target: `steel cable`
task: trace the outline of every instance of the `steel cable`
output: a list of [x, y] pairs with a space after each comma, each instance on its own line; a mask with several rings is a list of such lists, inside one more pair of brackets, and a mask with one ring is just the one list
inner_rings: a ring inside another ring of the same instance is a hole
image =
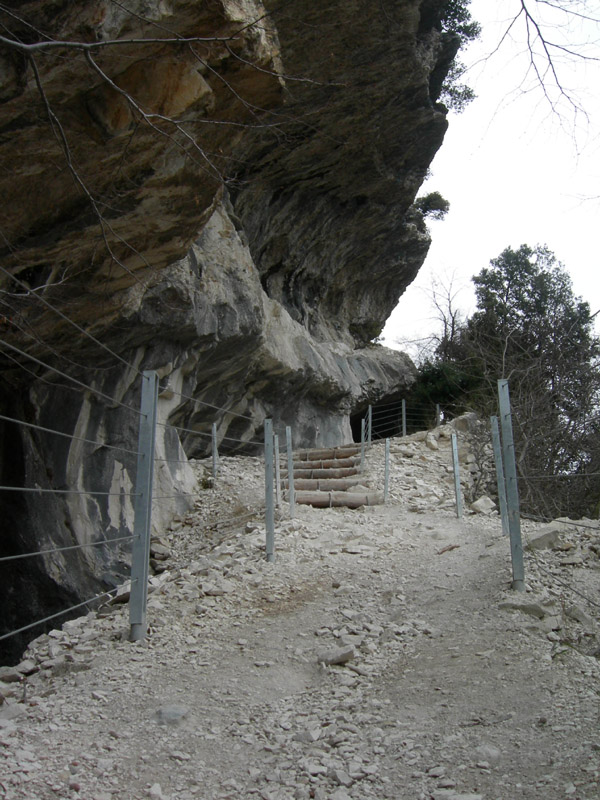
[[31, 428], [58, 435], [76, 441], [80, 441], [113, 450], [117, 450], [135, 455], [139, 455], [138, 451], [131, 450], [123, 447], [111, 445], [66, 433], [59, 431], [35, 424], [26, 422], [0, 414], [0, 420], [11, 422]]
[[[560, 518], [559, 523], [562, 524], [577, 528], [583, 528], [595, 531], [600, 534], [600, 522], [598, 526], [591, 525], [573, 520], [568, 520]], [[534, 515], [527, 513], [521, 513], [520, 516], [525, 519], [547, 523], [552, 521], [539, 516]]]
[[128, 362], [91, 334], [50, 303], [43, 297], [34, 290], [29, 289], [25, 283], [21, 281], [14, 275], [0, 265], [0, 271], [6, 275], [47, 307], [58, 315], [81, 333], [99, 346], [124, 365], [133, 370], [140, 375], [142, 374], [136, 367]]
[[[189, 433], [193, 435], [197, 435], [212, 439], [212, 434], [207, 433], [173, 425], [166, 423], [156, 423], [165, 428], [170, 428], [176, 431], [181, 432]], [[225, 442], [229, 441], [246, 445], [254, 445], [261, 446], [265, 443], [261, 441], [234, 439], [236, 438], [224, 436], [221, 440], [221, 442]]]
[[531, 475], [523, 474], [518, 476], [517, 480], [539, 480], [562, 479], [600, 477], [600, 472], [592, 472], [590, 473], [557, 474], [549, 475]]
[[118, 589], [113, 589], [99, 594], [87, 600], [56, 613], [22, 627], [9, 632], [0, 636], [0, 641], [23, 632], [52, 620], [83, 607], [104, 597], [112, 597], [114, 591], [115, 595]]
[[30, 493], [49, 494], [73, 494], [78, 495], [130, 497], [137, 497], [142, 496], [138, 493], [115, 492], [95, 491], [85, 491], [66, 489], [52, 489], [33, 487], [0, 486], [0, 491], [18, 491]]
[[82, 549], [93, 547], [102, 546], [119, 542], [130, 541], [137, 537], [129, 534], [129, 536], [116, 538], [97, 542], [61, 547], [54, 548], [21, 554], [10, 556], [0, 557], [0, 563], [17, 560], [59, 552]]
[[199, 399], [185, 394], [182, 392], [173, 391], [173, 394], [187, 400], [219, 411], [223, 411], [225, 414], [250, 421], [254, 421], [252, 417], [235, 412]]
[[107, 400], [111, 403], [127, 409], [139, 416], [143, 416], [142, 412], [127, 405], [92, 387], [36, 358], [3, 340], [0, 340], [0, 345], [4, 345], [13, 351], [33, 361], [43, 367], [71, 381], [86, 390], [102, 398]]

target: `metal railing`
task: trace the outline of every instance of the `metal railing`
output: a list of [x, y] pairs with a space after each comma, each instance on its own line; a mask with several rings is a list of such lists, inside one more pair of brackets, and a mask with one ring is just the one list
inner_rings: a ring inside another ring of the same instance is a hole
[[[0, 565], [27, 559], [50, 557], [54, 554], [131, 543], [131, 584], [129, 606], [130, 638], [135, 641], [145, 637], [147, 628], [147, 603], [153, 504], [168, 499], [198, 496], [196, 492], [153, 496], [154, 467], [157, 462], [175, 463], [177, 459], [156, 456], [156, 433], [159, 426], [187, 439], [199, 437], [210, 451], [213, 485], [218, 479], [221, 455], [239, 450], [243, 446], [264, 449], [265, 483], [264, 515], [265, 519], [265, 558], [271, 563], [275, 557], [275, 508], [281, 508], [281, 458], [287, 459], [287, 470], [289, 514], [294, 517], [295, 502], [292, 429], [285, 427], [285, 445], [281, 444], [271, 419], [263, 420], [263, 438], [238, 438], [221, 433], [213, 416], [220, 415], [244, 420], [256, 427], [254, 418], [180, 392], [170, 391], [178, 400], [210, 409], [217, 413], [197, 426], [185, 427], [158, 420], [159, 379], [155, 371], [141, 371], [102, 343], [95, 337], [88, 335], [94, 343], [139, 378], [141, 397], [139, 408], [100, 390], [62, 369], [28, 353], [10, 342], [0, 341], [0, 352], [19, 368], [31, 373], [28, 363], [66, 381], [65, 387], [97, 397], [106, 407], [126, 410], [138, 418], [137, 448], [78, 435], [7, 415], [0, 415], [1, 422], [68, 439], [89, 447], [124, 453], [136, 459], [134, 487], [132, 491], [82, 490], [57, 486], [1, 485], [0, 492], [46, 495], [85, 495], [91, 497], [117, 497], [134, 502], [133, 531], [95, 541], [44, 547], [31, 552], [11, 553], [0, 557]], [[510, 537], [514, 589], [524, 589], [524, 565], [521, 535], [518, 484], [507, 381], [499, 381], [500, 420], [491, 418], [492, 440], [496, 466], [499, 503], [503, 529]], [[389, 497], [390, 437], [406, 436], [408, 431], [426, 417], [438, 426], [445, 416], [439, 405], [428, 408], [409, 408], [404, 398], [390, 403], [369, 406], [361, 422], [361, 467], [365, 468], [365, 450], [375, 439], [385, 439], [384, 501]], [[117, 589], [105, 591], [11, 630], [0, 634], [0, 642], [112, 597]], [[452, 438], [457, 517], [463, 516], [456, 434]], [[86, 331], [74, 323], [77, 330], [87, 336]], [[240, 516], [231, 518], [233, 522], [242, 520]], [[36, 380], [47, 380], [33, 373]], [[182, 452], [181, 463], [188, 461]], [[70, 322], [60, 311], [54, 309], [63, 318]]]
[[436, 427], [448, 418], [439, 404], [433, 404], [429, 406], [419, 405], [410, 406], [405, 398], [383, 404], [372, 404], [368, 406], [361, 422], [361, 430], [364, 422], [364, 440], [369, 446], [373, 440], [404, 436], [417, 431]]
[[[147, 604], [153, 504], [168, 499], [198, 496], [196, 492], [185, 494], [179, 491], [172, 495], [153, 495], [154, 468], [156, 461], [174, 462], [171, 458], [156, 458], [156, 432], [159, 426], [190, 437], [196, 436], [210, 440], [213, 482], [217, 480], [219, 468], [219, 452], [237, 450], [240, 445], [265, 448], [265, 552], [267, 561], [274, 561], [274, 539], [275, 527], [273, 491], [276, 484], [273, 469], [275, 455], [279, 466], [279, 446], [274, 437], [271, 419], [264, 420], [264, 440], [238, 439], [224, 435], [218, 438], [216, 422], [210, 423], [210, 432], [159, 422], [157, 413], [159, 388], [159, 381], [156, 371], [140, 372], [141, 400], [139, 409], [129, 406], [77, 379], [73, 379], [80, 389], [94, 393], [111, 405], [128, 409], [139, 418], [137, 449], [75, 435], [5, 415], [0, 415], [1, 421], [77, 441], [85, 445], [123, 452], [136, 458], [135, 487], [132, 492], [95, 490], [85, 492], [77, 489], [34, 486], [0, 486], [0, 491], [67, 495], [74, 494], [91, 496], [129, 498], [134, 504], [133, 529], [130, 533], [97, 541], [44, 548], [30, 552], [15, 553], [0, 557], [0, 564], [94, 547], [102, 547], [131, 542], [131, 565], [129, 611], [130, 637], [133, 642], [145, 638], [147, 629]], [[118, 590], [115, 588], [66, 607], [62, 610], [0, 634], [0, 642], [111, 597]], [[288, 468], [290, 515], [294, 514], [292, 434], [290, 426], [286, 430], [286, 445]], [[188, 400], [212, 409], [217, 412], [253, 422], [252, 418], [180, 393], [176, 393], [179, 400]], [[69, 379], [69, 374], [37, 359], [48, 370]], [[277, 469], [277, 485], [280, 485], [279, 467]], [[185, 455], [180, 461], [187, 462]]]
[[[57, 496], [69, 497], [73, 495], [94, 498], [119, 498], [121, 502], [134, 502], [134, 516], [132, 530], [123, 529], [119, 532], [128, 534], [101, 538], [95, 541], [44, 547], [28, 552], [9, 552], [18, 549], [17, 541], [4, 537], [5, 555], [0, 556], [0, 565], [15, 565], [22, 561], [95, 548], [105, 548], [132, 542], [130, 608], [131, 638], [135, 640], [145, 635], [150, 539], [153, 503], [171, 498], [153, 494], [154, 465], [156, 461], [174, 462], [173, 458], [158, 458], [155, 449], [157, 426], [164, 424], [157, 420], [158, 377], [154, 371], [144, 372], [72, 319], [44, 296], [0, 265], [0, 274], [18, 287], [19, 302], [13, 305], [10, 292], [4, 292], [0, 302], [5, 312], [4, 320], [7, 337], [0, 341], [0, 353], [11, 369], [22, 371], [39, 383], [95, 397], [106, 406], [108, 414], [111, 408], [125, 409], [139, 418], [137, 450], [133, 444], [125, 447], [115, 442], [97, 440], [4, 414], [0, 416], [2, 423], [66, 439], [87, 447], [126, 454], [136, 465], [128, 470], [136, 484], [133, 491], [108, 491], [100, 487], [87, 491], [62, 486], [42, 485], [9, 485], [0, 486], [0, 492], [21, 493], [31, 498]], [[141, 382], [141, 403], [139, 409], [124, 402], [123, 398], [106, 393], [72, 374], [73, 368], [83, 375], [89, 367], [78, 363], [41, 338], [22, 311], [26, 307], [34, 308], [38, 304], [69, 326], [101, 355], [105, 364], [126, 367], [129, 373]], [[118, 590], [110, 589], [15, 628], [0, 632], [0, 643], [110, 597]], [[252, 442], [223, 435], [217, 442], [217, 425], [212, 421], [210, 432], [167, 425], [163, 426], [190, 437], [210, 437], [213, 460], [213, 480], [217, 478], [219, 451], [237, 449], [240, 444], [263, 445], [261, 441]], [[180, 393], [179, 399], [210, 409], [229, 418], [253, 419], [236, 411]], [[19, 337], [19, 344], [30, 343], [37, 356], [16, 344], [11, 334]], [[46, 353], [54, 363], [39, 357], [39, 352]], [[65, 535], [77, 537], [68, 525]], [[125, 266], [116, 261], [117, 266], [128, 272]], [[188, 461], [183, 452], [181, 462]], [[183, 497], [182, 491], [172, 497]]]
[[[503, 532], [509, 535], [513, 578], [512, 585], [514, 590], [525, 591], [525, 552], [521, 527], [521, 518], [544, 522], [548, 521], [542, 517], [530, 514], [522, 514], [520, 509], [519, 484], [520, 480], [530, 480], [532, 476], [518, 476], [515, 446], [513, 434], [513, 415], [511, 410], [508, 381], [503, 379], [498, 381], [499, 418], [491, 416], [491, 431], [501, 519]], [[529, 555], [535, 560], [537, 567], [555, 582], [585, 600], [592, 608], [600, 608], [600, 603], [575, 587], [569, 584], [543, 565], [533, 548], [529, 548]], [[577, 529], [588, 527], [599, 533], [599, 528], [581, 522], [561, 519], [561, 525], [571, 526]], [[589, 474], [567, 476], [563, 475], [541, 476], [545, 479], [552, 477], [557, 479], [572, 478], [590, 478]]]

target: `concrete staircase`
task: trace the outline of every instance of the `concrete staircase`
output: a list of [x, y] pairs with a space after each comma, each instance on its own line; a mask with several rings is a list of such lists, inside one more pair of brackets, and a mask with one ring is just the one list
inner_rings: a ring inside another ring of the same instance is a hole
[[[347, 445], [335, 448], [303, 450], [294, 454], [293, 474], [296, 503], [320, 508], [341, 507], [355, 508], [383, 503], [383, 494], [370, 490], [366, 485], [366, 476], [360, 472], [360, 446]], [[284, 488], [289, 490], [289, 482], [286, 475], [284, 481]]]

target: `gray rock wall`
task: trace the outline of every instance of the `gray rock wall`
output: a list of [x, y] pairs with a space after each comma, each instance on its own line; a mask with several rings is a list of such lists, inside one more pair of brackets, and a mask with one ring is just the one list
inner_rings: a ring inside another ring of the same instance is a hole
[[[96, 62], [113, 83], [103, 80], [79, 51], [32, 54], [36, 65], [11, 47], [0, 48], [0, 160], [2, 287], [1, 338], [39, 361], [1, 347], [0, 413], [77, 437], [73, 440], [5, 422], [0, 455], [4, 485], [58, 489], [65, 494], [5, 493], [0, 555], [74, 545], [87, 546], [22, 562], [0, 585], [3, 630], [118, 583], [128, 569], [128, 548], [122, 544], [86, 547], [131, 532], [141, 370], [154, 369], [161, 375], [154, 520], [157, 531], [189, 502], [193, 484], [184, 455], [206, 455], [213, 421], [223, 450], [258, 451], [265, 417], [272, 417], [279, 432], [291, 424], [297, 446], [330, 445], [351, 440], [350, 417], [372, 402], [398, 396], [414, 379], [408, 358], [370, 343], [425, 259], [430, 237], [413, 201], [446, 129], [445, 109], [435, 103], [439, 74], [455, 44], [438, 29], [436, 0], [381, 3], [334, 0], [326, 6], [306, 0], [289, 4], [214, 2], [140, 3], [135, 16], [99, 0], [66, 4], [59, 14], [51, 0], [34, 0], [21, 8], [22, 24], [0, 10], [0, 22], [22, 42], [37, 28], [57, 40], [96, 42], [150, 36], [152, 44], [110, 46], [96, 52]], [[189, 49], [159, 42], [158, 29], [173, 36], [212, 39]], [[91, 390], [72, 386], [63, 375], [74, 376]]]

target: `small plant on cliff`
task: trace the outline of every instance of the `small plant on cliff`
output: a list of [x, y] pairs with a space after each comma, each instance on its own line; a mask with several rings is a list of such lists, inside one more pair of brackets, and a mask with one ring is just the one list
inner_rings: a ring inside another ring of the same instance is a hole
[[472, 19], [469, 9], [470, 0], [447, 0], [443, 9], [441, 19], [442, 25], [442, 29], [447, 32], [457, 33], [461, 38], [461, 46], [468, 41], [478, 38], [481, 32], [481, 25]]
[[450, 208], [450, 204], [439, 192], [435, 191], [416, 199], [414, 205], [426, 217], [430, 217], [436, 220], [443, 220]]
[[465, 109], [467, 105], [475, 99], [476, 95], [472, 88], [460, 81], [466, 71], [466, 67], [459, 61], [455, 61], [452, 65], [442, 86], [442, 90], [440, 95], [440, 99], [448, 109], [460, 113]]
[[[446, 0], [441, 19], [442, 30], [447, 33], [454, 33], [460, 38], [459, 50], [468, 42], [480, 37], [481, 29], [480, 24], [473, 20], [468, 7], [470, 0]], [[459, 113], [477, 96], [472, 89], [460, 81], [467, 70], [463, 63], [458, 60], [454, 60], [441, 87], [440, 100], [450, 109]]]

